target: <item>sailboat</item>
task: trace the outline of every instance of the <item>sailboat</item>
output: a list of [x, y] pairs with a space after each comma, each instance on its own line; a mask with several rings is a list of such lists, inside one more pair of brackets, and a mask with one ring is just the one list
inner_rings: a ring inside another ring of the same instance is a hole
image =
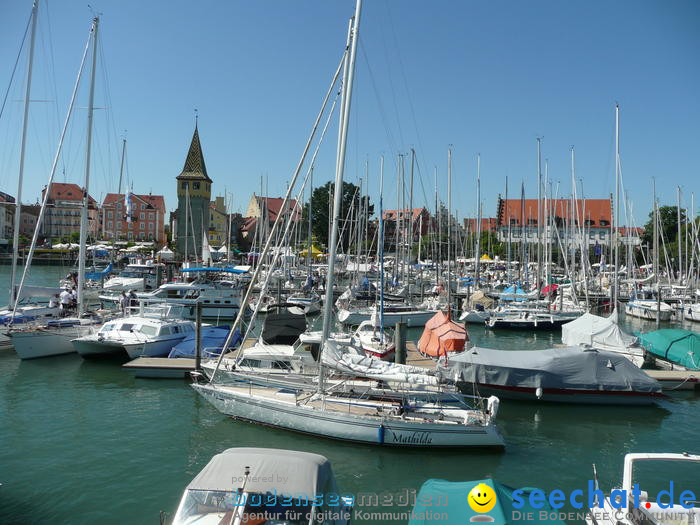
[[8, 332], [17, 353], [21, 359], [26, 359], [58, 355], [75, 352], [71, 340], [88, 333], [99, 320], [84, 315], [84, 291], [86, 248], [88, 191], [92, 137], [92, 119], [94, 107], [94, 92], [97, 52], [97, 41], [99, 18], [95, 17], [92, 22], [88, 42], [85, 48], [68, 111], [54, 159], [49, 179], [22, 277], [17, 294], [21, 295], [24, 284], [38, 239], [39, 227], [42, 222], [61, 150], [76, 99], [77, 91], [90, 47], [92, 47], [92, 62], [88, 114], [86, 153], [86, 162], [80, 232], [80, 247], [78, 285], [78, 316], [73, 318], [64, 318], [51, 320], [44, 325], [31, 325]]
[[[302, 392], [256, 384], [252, 381], [228, 384], [216, 383], [216, 370], [207, 384], [193, 384], [194, 389], [221, 412], [236, 419], [334, 439], [379, 445], [434, 448], [475, 446], [480, 447], [504, 447], [504, 442], [493, 422], [497, 403], [491, 405], [491, 410], [468, 410], [461, 406], [450, 406], [405, 396], [398, 399], [366, 399], [354, 397], [328, 395], [325, 384], [325, 371], [322, 361], [319, 366], [318, 381], [315, 389]], [[324, 305], [322, 344], [323, 352], [333, 344], [329, 337], [331, 324], [334, 271], [337, 251], [338, 229], [348, 128], [362, 0], [357, 0], [355, 14], [349, 30], [346, 52], [326, 95], [327, 100], [342, 67], [344, 74], [340, 114], [340, 135], [337, 154], [333, 219], [328, 267], [328, 283]], [[287, 202], [299, 172], [299, 166], [284, 198]], [[261, 258], [266, 256], [271, 244], [268, 239]], [[232, 328], [232, 332], [240, 322], [240, 314]], [[279, 216], [273, 226], [273, 234], [279, 222]], [[325, 101], [316, 122], [320, 119], [325, 106]], [[256, 268], [253, 283], [260, 273]], [[308, 146], [300, 163], [304, 160]]]

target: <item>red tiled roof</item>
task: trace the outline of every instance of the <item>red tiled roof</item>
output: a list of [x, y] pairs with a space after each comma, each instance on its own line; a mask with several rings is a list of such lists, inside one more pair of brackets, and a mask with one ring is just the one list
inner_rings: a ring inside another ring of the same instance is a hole
[[[148, 195], [132, 194], [133, 197], [145, 204], [149, 204], [159, 210], [165, 211], [165, 204], [163, 196], [159, 195]], [[124, 203], [125, 198], [125, 194], [108, 193], [103, 200], [103, 206], [109, 206], [117, 202], [121, 202]]]
[[[284, 202], [284, 198], [274, 198], [255, 196], [258, 201], [258, 206], [262, 209], [264, 206], [267, 210], [269, 220], [272, 221], [276, 220]], [[292, 209], [294, 210], [294, 220], [296, 221], [300, 220], [301, 216], [299, 209], [297, 207], [297, 201], [294, 199], [290, 199], [287, 210]]]
[[[498, 225], [498, 218], [481, 218], [481, 232], [487, 231], [488, 232], [495, 231]], [[464, 223], [465, 229], [470, 233], [475, 233], [477, 230], [477, 218], [465, 218]]]
[[414, 208], [410, 210], [408, 208], [400, 210], [384, 210], [383, 215], [384, 220], [397, 220], [397, 214], [401, 211], [401, 218], [407, 218], [406, 216], [410, 211], [411, 213], [413, 221], [417, 221], [422, 213], [427, 210], [424, 208]]
[[625, 236], [641, 235], [644, 233], [645, 229], [641, 227], [621, 227], [618, 229], [620, 236], [627, 237]]
[[[509, 220], [513, 220], [513, 226], [520, 226], [524, 211], [526, 225], [536, 226], [538, 217], [538, 199], [527, 199], [523, 200], [517, 199], [500, 199], [498, 206], [498, 226], [507, 226]], [[576, 205], [575, 220], [583, 224], [587, 221], [586, 225], [599, 228], [610, 226], [612, 214], [611, 203], [609, 199], [576, 199]], [[557, 217], [566, 222], [571, 219], [571, 201], [567, 199], [550, 199], [547, 204], [548, 214], [552, 217]]]
[[[48, 198], [52, 200], [71, 201], [81, 201], [82, 197], [82, 188], [76, 184], [70, 183], [54, 183], [51, 184]], [[89, 205], [95, 205], [98, 203], [88, 194], [88, 199]], [[42, 195], [45, 190], [42, 190]]]

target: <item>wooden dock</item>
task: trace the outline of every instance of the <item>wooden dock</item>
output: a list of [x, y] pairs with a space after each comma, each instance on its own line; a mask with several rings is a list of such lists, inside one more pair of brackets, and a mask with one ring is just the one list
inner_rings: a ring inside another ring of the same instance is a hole
[[668, 370], [642, 370], [651, 377], [659, 381], [663, 389], [668, 391], [681, 390], [692, 390], [700, 388], [700, 371]]
[[[175, 379], [190, 378], [190, 372], [194, 371], [195, 367], [195, 358], [143, 357], [139, 357], [122, 365], [123, 368], [134, 373], [134, 377], [146, 378]], [[244, 349], [249, 347], [255, 344], [256, 338], [248, 338], [243, 344]]]

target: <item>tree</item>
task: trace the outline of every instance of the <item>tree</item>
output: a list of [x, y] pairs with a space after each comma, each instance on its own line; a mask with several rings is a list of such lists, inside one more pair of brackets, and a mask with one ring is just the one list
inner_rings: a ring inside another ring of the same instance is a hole
[[[342, 232], [341, 247], [346, 251], [351, 242], [352, 224], [346, 224], [346, 220], [350, 220], [349, 211], [354, 207], [353, 214], [356, 218], [360, 212], [367, 219], [373, 215], [374, 207], [371, 203], [368, 196], [360, 196], [359, 188], [354, 184], [347, 182], [343, 182], [343, 187], [339, 227]], [[324, 247], [328, 248], [329, 238], [329, 216], [332, 210], [334, 183], [329, 182], [322, 186], [315, 188], [312, 194], [311, 210], [312, 228], [312, 236], [320, 242]], [[303, 207], [303, 222], [307, 223], [309, 215], [309, 203]], [[363, 212], [368, 209], [366, 216]], [[307, 230], [302, 226], [303, 231]]]
[[[663, 242], [667, 252], [672, 260], [677, 264], [678, 242], [679, 233], [678, 224], [678, 210], [677, 206], [662, 206], [658, 208], [659, 218], [659, 226], [658, 230], [659, 240], [659, 259], [663, 261]], [[649, 219], [644, 227], [644, 233], [640, 236], [642, 245], [647, 245], [650, 249], [653, 245], [653, 237], [654, 233], [653, 218], [653, 211], [649, 213]], [[684, 225], [686, 221], [686, 215], [684, 209], [681, 208], [680, 212], [681, 232], [682, 237], [685, 231]]]

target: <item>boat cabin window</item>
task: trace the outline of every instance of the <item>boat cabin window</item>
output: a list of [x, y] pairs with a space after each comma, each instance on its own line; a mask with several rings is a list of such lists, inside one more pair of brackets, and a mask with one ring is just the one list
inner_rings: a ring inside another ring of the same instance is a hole
[[173, 332], [172, 331], [170, 326], [164, 326], [160, 328], [159, 335], [169, 335]]
[[182, 297], [182, 293], [181, 290], [177, 289], [168, 289], [167, 292], [167, 297], [170, 298], [178, 298]]
[[102, 326], [102, 328], [98, 331], [102, 332], [106, 332], [114, 330], [116, 323], [106, 323], [106, 324]]
[[158, 331], [158, 328], [154, 326], [148, 325], [142, 325], [139, 331], [144, 334], [153, 336], [157, 335]]
[[[278, 494], [244, 493], [241, 497], [237, 492], [229, 491], [218, 491], [188, 490], [173, 521], [173, 525], [198, 522], [215, 523], [234, 523], [234, 513], [241, 513], [241, 498], [245, 498], [245, 505], [242, 509], [241, 523], [253, 523], [295, 525], [308, 524], [313, 502], [306, 497], [293, 499], [290, 505], [284, 504]], [[266, 521], [261, 521], [255, 516], [266, 516]]]
[[118, 330], [128, 332], [133, 330], [134, 324], [132, 323], [123, 323], [119, 328]]

